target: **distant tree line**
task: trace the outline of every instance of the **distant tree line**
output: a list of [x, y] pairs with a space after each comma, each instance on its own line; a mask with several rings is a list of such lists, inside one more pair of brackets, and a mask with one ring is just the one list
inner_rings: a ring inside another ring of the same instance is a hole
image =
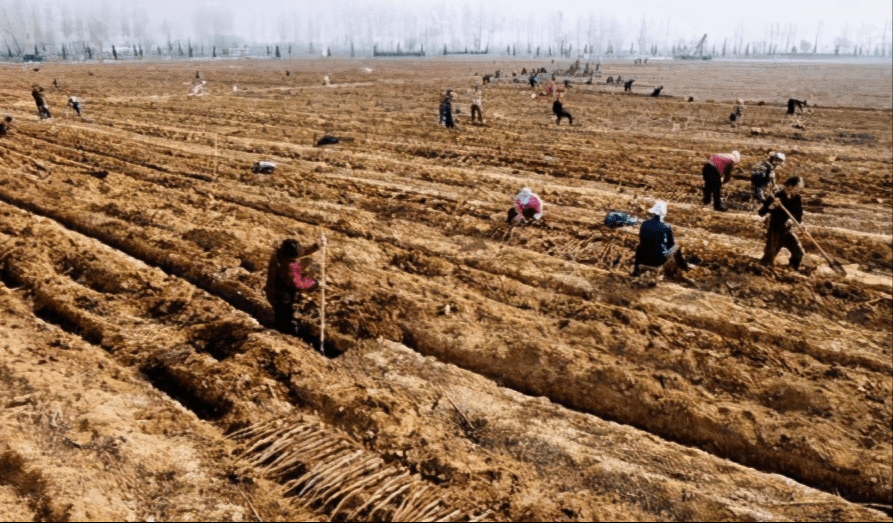
[[[192, 12], [190, 32], [166, 20], [150, 22], [150, 11], [136, 4], [119, 7], [113, 3], [101, 12], [78, 11], [66, 4], [54, 7], [27, 0], [0, 0], [0, 53], [8, 59], [53, 58], [65, 60], [107, 60], [212, 58], [245, 55], [285, 58], [300, 55], [335, 56], [370, 56], [376, 53], [423, 53], [423, 49], [444, 49], [445, 53], [497, 53], [512, 56], [573, 58], [583, 56], [673, 56], [695, 47], [698, 34], [686, 39], [670, 38], [671, 27], [643, 16], [640, 23], [628, 22], [622, 26], [615, 17], [591, 14], [583, 17], [567, 17], [561, 12], [545, 12], [523, 19], [466, 5], [444, 4], [435, 7], [359, 6], [345, 3], [317, 12], [292, 10], [277, 13], [275, 28], [247, 39], [234, 33], [234, 17], [230, 8], [199, 7]], [[752, 57], [803, 54], [828, 54], [862, 56], [887, 56], [893, 52], [889, 21], [881, 32], [864, 25], [854, 32], [823, 38], [821, 23], [815, 35], [802, 35], [796, 24], [769, 24], [761, 40], [746, 39], [742, 28], [729, 35], [710, 34], [702, 52], [715, 56]], [[265, 11], [252, 16], [271, 17], [271, 13]], [[188, 12], [176, 22], [190, 21]]]

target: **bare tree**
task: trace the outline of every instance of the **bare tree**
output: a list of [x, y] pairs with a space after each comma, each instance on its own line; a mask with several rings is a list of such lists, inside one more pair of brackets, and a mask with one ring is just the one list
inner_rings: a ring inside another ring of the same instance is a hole
[[102, 55], [103, 43], [107, 41], [109, 37], [108, 32], [108, 27], [105, 22], [94, 16], [91, 16], [87, 21], [87, 30], [89, 34], [89, 40], [91, 45], [95, 46], [101, 59]]

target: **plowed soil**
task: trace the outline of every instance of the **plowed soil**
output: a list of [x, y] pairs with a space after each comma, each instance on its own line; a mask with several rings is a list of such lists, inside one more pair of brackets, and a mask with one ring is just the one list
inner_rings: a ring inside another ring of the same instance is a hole
[[[555, 126], [549, 98], [532, 98], [529, 86], [505, 78], [512, 68], [567, 65], [428, 59], [416, 61], [247, 60], [6, 66], [0, 70], [0, 107], [15, 118], [0, 150], [0, 520], [848, 520], [891, 520], [893, 446], [893, 217], [893, 141], [890, 64], [653, 63], [643, 66], [607, 61], [593, 86], [578, 80], [562, 99], [575, 124]], [[766, 230], [749, 195], [749, 171], [773, 149], [789, 158], [779, 176], [804, 176], [805, 224], [827, 254], [846, 268], [846, 277], [835, 273], [807, 237], [804, 272], [789, 271], [784, 251], [772, 269], [759, 265]], [[326, 271], [325, 354], [318, 352], [321, 293], [306, 295], [297, 310], [304, 337], [278, 334], [263, 293], [268, 257], [284, 237], [311, 244], [323, 233], [329, 246], [314, 256], [313, 278]], [[602, 220], [613, 209], [641, 217], [657, 198], [666, 200], [677, 241], [698, 265], [685, 276], [648, 286], [629, 277], [638, 228], [607, 229]], [[723, 190], [730, 212], [718, 213], [700, 203], [701, 165], [712, 153], [740, 150], [743, 164]], [[525, 185], [544, 198], [546, 226], [507, 229], [503, 219], [514, 194]], [[467, 118], [474, 75], [499, 69], [503, 77], [484, 87], [484, 126], [472, 126]], [[447, 86], [457, 90], [457, 129], [436, 126], [439, 91]], [[39, 122], [30, 93], [31, 84], [42, 85], [54, 119]], [[792, 120], [783, 116], [788, 97], [812, 99], [817, 106]], [[747, 100], [743, 123], [733, 128], [727, 117], [737, 97]], [[637, 79], [631, 94], [603, 83], [606, 75]], [[312, 146], [325, 132], [354, 139], [326, 148]], [[253, 174], [250, 166], [260, 160], [277, 162], [274, 174]], [[83, 100], [83, 119], [64, 106], [70, 94]], [[658, 83], [665, 87], [662, 97], [648, 96]]]

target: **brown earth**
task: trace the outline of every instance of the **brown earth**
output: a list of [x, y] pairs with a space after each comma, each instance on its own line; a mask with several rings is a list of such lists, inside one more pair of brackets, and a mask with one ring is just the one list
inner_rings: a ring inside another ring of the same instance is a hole
[[[548, 99], [532, 99], [526, 85], [503, 80], [484, 88], [485, 127], [467, 124], [471, 74], [534, 64], [430, 59], [415, 62], [326, 60], [60, 65], [0, 68], [0, 103], [15, 118], [11, 133], [0, 140], [0, 518], [4, 520], [769, 520], [888, 520], [893, 497], [893, 362], [893, 267], [891, 70], [876, 64], [651, 63], [644, 67], [606, 62], [603, 73], [638, 79], [632, 94], [604, 85], [574, 85], [564, 100], [576, 124], [555, 126]], [[828, 254], [846, 265], [847, 277], [835, 274], [806, 238], [806, 274], [789, 272], [783, 253], [772, 270], [758, 264], [765, 232], [749, 198], [748, 172], [773, 149], [789, 155], [781, 176], [805, 176], [805, 223]], [[285, 236], [307, 243], [327, 236], [326, 358], [312, 347], [319, 335], [319, 294], [309, 296], [300, 308], [306, 340], [277, 334], [262, 290], [270, 251]], [[655, 198], [667, 199], [677, 240], [699, 265], [683, 280], [642, 287], [628, 277], [637, 229], [606, 230], [601, 221], [610, 209], [641, 216]], [[724, 190], [731, 212], [717, 214], [700, 204], [700, 165], [711, 153], [740, 149], [744, 166]], [[502, 220], [513, 195], [525, 185], [544, 197], [547, 227], [506, 230]], [[436, 125], [439, 90], [456, 88], [459, 128], [451, 132]], [[818, 107], [792, 122], [784, 119], [783, 101], [818, 94]], [[28, 89], [41, 84], [56, 119], [39, 122]], [[726, 118], [736, 97], [747, 99], [744, 124], [733, 128]], [[355, 139], [326, 149], [311, 146], [326, 131]], [[273, 175], [252, 174], [249, 166], [260, 159], [278, 162]], [[70, 94], [83, 100], [83, 120], [63, 106]], [[197, 69], [207, 82], [204, 95], [190, 96]], [[660, 82], [667, 97], [646, 96]], [[837, 81], [856, 74], [858, 86]]]

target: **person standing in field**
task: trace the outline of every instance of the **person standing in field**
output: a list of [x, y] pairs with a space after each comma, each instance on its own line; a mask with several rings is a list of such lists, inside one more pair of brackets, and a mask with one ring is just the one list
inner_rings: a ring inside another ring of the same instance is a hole
[[802, 201], [800, 194], [804, 186], [803, 178], [795, 176], [785, 180], [783, 189], [775, 193], [774, 197], [769, 196], [758, 211], [759, 216], [770, 214], [764, 255], [759, 262], [765, 266], [772, 266], [777, 255], [783, 247], [790, 252], [789, 266], [795, 271], [799, 269], [804, 253], [801, 243], [793, 230], [796, 225], [795, 220], [802, 225], [803, 212]]
[[38, 110], [38, 114], [41, 120], [47, 119], [52, 117], [50, 112], [46, 104], [42, 94], [44, 88], [36, 86], [33, 86], [31, 94], [35, 101]]
[[785, 161], [785, 154], [778, 152], [772, 152], [767, 159], [761, 162], [753, 171], [751, 177], [751, 183], [753, 191], [753, 196], [755, 200], [761, 203], [765, 202], [767, 198], [767, 192], [775, 188], [776, 184], [776, 170], [782, 167]]
[[719, 154], [712, 156], [710, 160], [703, 165], [702, 172], [704, 182], [703, 195], [703, 203], [708, 205], [712, 201], [715, 210], [722, 212], [729, 210], [721, 203], [721, 188], [724, 183], [728, 183], [731, 177], [731, 174], [735, 167], [740, 161], [740, 154], [737, 150], [727, 154]]
[[440, 123], [444, 125], [448, 128], [454, 128], [455, 124], [453, 120], [452, 111], [452, 89], [447, 89], [440, 102]]
[[541, 198], [530, 190], [528, 187], [524, 187], [515, 197], [513, 207], [508, 210], [507, 217], [507, 222], [510, 226], [514, 225], [540, 223], [542, 222], [543, 212], [543, 204]]
[[304, 249], [295, 239], [285, 239], [271, 255], [268, 265], [267, 279], [265, 287], [265, 294], [274, 311], [274, 327], [281, 332], [292, 335], [296, 333], [293, 323], [293, 307], [298, 293], [315, 289], [320, 283], [303, 276], [302, 272], [309, 264], [308, 256], [319, 250], [320, 246], [316, 243]]
[[478, 120], [480, 124], [483, 124], [482, 113], [482, 92], [480, 86], [475, 86], [473, 95], [472, 99], [471, 110], [471, 122], [474, 123], [475, 121], [475, 114], [477, 114]]

